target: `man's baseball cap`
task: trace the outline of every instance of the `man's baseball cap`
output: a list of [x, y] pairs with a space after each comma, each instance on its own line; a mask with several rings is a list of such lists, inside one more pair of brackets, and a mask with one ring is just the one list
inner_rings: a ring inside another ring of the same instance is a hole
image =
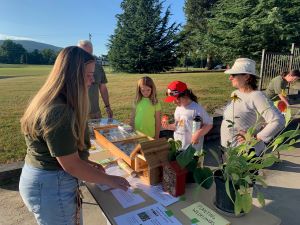
[[163, 100], [166, 102], [172, 102], [177, 99], [180, 94], [185, 93], [183, 92], [187, 90], [187, 85], [184, 83], [180, 81], [174, 81], [170, 83], [167, 88], [168, 88], [166, 94], [167, 97]]

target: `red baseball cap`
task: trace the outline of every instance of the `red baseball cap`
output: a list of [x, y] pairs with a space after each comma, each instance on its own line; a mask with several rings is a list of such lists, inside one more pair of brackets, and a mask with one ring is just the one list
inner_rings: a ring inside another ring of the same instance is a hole
[[184, 83], [180, 81], [174, 81], [170, 83], [167, 88], [168, 88], [166, 93], [167, 97], [163, 100], [166, 102], [172, 102], [178, 98], [179, 94], [183, 93], [186, 89], [187, 91], [187, 85]]

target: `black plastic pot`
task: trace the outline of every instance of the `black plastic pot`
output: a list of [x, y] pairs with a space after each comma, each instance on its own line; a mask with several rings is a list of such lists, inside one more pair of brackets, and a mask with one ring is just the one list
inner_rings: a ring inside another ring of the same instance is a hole
[[[220, 210], [225, 212], [226, 213], [234, 214], [234, 205], [230, 198], [229, 197], [226, 192], [225, 184], [225, 180], [223, 179], [222, 172], [221, 170], [218, 170], [214, 172], [214, 178], [216, 186], [215, 206]], [[234, 202], [235, 200], [235, 194], [233, 186], [231, 182], [229, 182], [229, 187], [231, 196], [233, 200]]]

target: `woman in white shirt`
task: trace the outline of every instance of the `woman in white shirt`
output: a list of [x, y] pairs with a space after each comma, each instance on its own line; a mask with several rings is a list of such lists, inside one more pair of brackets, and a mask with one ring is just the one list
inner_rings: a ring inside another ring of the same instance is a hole
[[[229, 80], [231, 81], [233, 87], [237, 88], [230, 96], [236, 96], [226, 107], [224, 111], [222, 124], [221, 127], [221, 144], [224, 148], [231, 146], [237, 146], [245, 141], [244, 135], [250, 127], [254, 126], [257, 121], [257, 113], [259, 113], [261, 121], [260, 125], [256, 126], [255, 136], [259, 142], [255, 146], [256, 155], [259, 156], [265, 147], [265, 143], [267, 143], [279, 132], [284, 128], [285, 122], [284, 118], [265, 95], [263, 92], [257, 90], [257, 81], [260, 77], [256, 74], [255, 67], [255, 63], [253, 60], [246, 58], [238, 58], [235, 62], [231, 69], [225, 71], [225, 74], [230, 74]], [[233, 127], [230, 121], [234, 122]]]

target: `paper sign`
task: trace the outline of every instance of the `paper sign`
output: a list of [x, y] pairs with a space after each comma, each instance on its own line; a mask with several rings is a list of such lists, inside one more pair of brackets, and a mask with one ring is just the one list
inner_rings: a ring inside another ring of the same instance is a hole
[[155, 186], [150, 186], [147, 188], [145, 188], [143, 189], [146, 194], [147, 194], [155, 200], [160, 203], [164, 206], [168, 206], [178, 201], [180, 199], [175, 197], [174, 197], [167, 192], [163, 191], [162, 185], [159, 185]]
[[228, 225], [231, 223], [225, 219], [215, 212], [200, 202], [197, 202], [186, 208], [182, 209], [182, 211], [185, 215], [189, 217], [193, 224], [204, 225]]
[[111, 191], [114, 196], [119, 202], [122, 206], [123, 208], [127, 208], [141, 203], [145, 201], [139, 194], [133, 192], [133, 190], [129, 189], [126, 191], [124, 191], [120, 189], [113, 189]]
[[142, 225], [140, 224], [147, 225], [181, 225], [181, 224], [168, 210], [158, 203], [151, 205], [144, 208], [133, 211], [119, 216], [114, 218], [114, 219], [118, 225]]

